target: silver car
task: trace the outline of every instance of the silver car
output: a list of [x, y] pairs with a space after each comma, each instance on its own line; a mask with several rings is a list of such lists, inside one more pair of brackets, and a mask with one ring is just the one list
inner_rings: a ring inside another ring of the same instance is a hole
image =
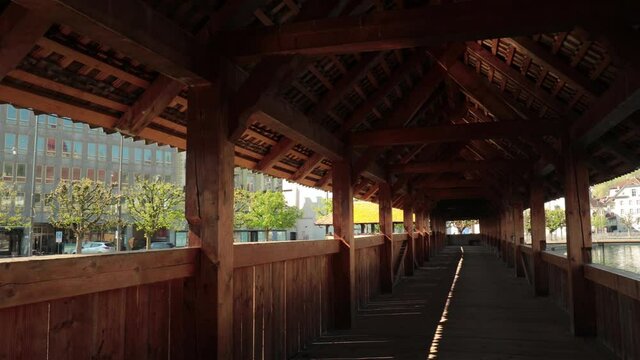
[[[115, 252], [115, 244], [110, 242], [85, 242], [82, 247], [82, 253], [87, 254], [104, 253]], [[72, 253], [76, 253], [75, 249]]]

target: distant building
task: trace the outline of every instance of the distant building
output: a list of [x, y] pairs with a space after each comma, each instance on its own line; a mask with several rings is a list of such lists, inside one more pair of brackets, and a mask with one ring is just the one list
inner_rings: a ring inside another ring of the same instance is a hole
[[[55, 188], [60, 180], [77, 180], [85, 178], [116, 185], [119, 178], [119, 164], [122, 159], [122, 187], [126, 189], [138, 177], [149, 179], [159, 177], [168, 182], [184, 185], [184, 153], [178, 154], [177, 149], [166, 146], [148, 145], [141, 141], [134, 141], [130, 138], [124, 138], [122, 152], [120, 148], [121, 134], [108, 134], [99, 128], [90, 129], [87, 124], [75, 123], [69, 119], [48, 115], [36, 115], [28, 109], [18, 109], [8, 104], [0, 105], [0, 159], [2, 180], [15, 188], [17, 193], [15, 199], [2, 199], [14, 213], [20, 213], [28, 219], [32, 208], [34, 212], [34, 226], [33, 231], [34, 249], [45, 253], [56, 252], [58, 246], [55, 242], [55, 230], [48, 221], [51, 209], [44, 204], [44, 197]], [[12, 236], [9, 240], [0, 236], [0, 255], [25, 254], [28, 243], [21, 237]], [[32, 180], [35, 175], [35, 184], [32, 203]], [[125, 236], [131, 236], [132, 232], [130, 228]], [[35, 151], [35, 170], [33, 165]]]
[[274, 191], [278, 192], [282, 191], [282, 180], [274, 177], [242, 168], [236, 167], [234, 170], [234, 187], [244, 189], [251, 192], [264, 191]]
[[609, 189], [608, 197], [603, 201], [607, 208], [608, 212], [608, 231], [615, 231], [626, 232], [627, 228], [619, 221], [620, 217], [631, 216], [634, 220], [633, 228], [636, 230], [640, 229], [638, 222], [640, 215], [640, 180], [634, 178], [626, 181], [622, 184], [616, 187]]

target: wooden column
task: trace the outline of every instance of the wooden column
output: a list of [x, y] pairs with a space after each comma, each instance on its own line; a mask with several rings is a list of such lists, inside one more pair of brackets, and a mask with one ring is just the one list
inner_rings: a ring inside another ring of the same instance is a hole
[[424, 260], [428, 262], [431, 256], [431, 248], [430, 244], [432, 231], [431, 232], [430, 221], [430, 216], [429, 212], [425, 209], [423, 212], [424, 230]]
[[563, 143], [564, 172], [565, 182], [565, 204], [567, 244], [567, 255], [569, 262], [568, 278], [570, 323], [572, 331], [575, 335], [584, 336], [595, 335], [596, 324], [595, 319], [595, 304], [594, 293], [591, 283], [584, 277], [584, 264], [591, 263], [591, 248], [592, 244], [591, 233], [589, 192], [589, 177], [588, 170], [584, 162], [578, 159], [570, 143], [566, 139]]
[[513, 256], [515, 264], [515, 273], [517, 277], [524, 277], [525, 275], [524, 263], [522, 257], [522, 253], [520, 248], [524, 243], [524, 230], [523, 207], [523, 203], [520, 201], [514, 201], [512, 207], [513, 226], [514, 242], [514, 256]]
[[393, 269], [393, 253], [394, 255], [392, 236], [393, 232], [392, 213], [391, 185], [387, 182], [379, 184], [378, 196], [379, 208], [379, 218], [380, 230], [384, 237], [384, 242], [380, 252], [380, 271], [381, 291], [384, 293], [391, 293], [393, 288], [393, 282], [394, 278]]
[[413, 219], [413, 205], [411, 200], [408, 196], [407, 200], [405, 200], [403, 210], [403, 223], [405, 231], [407, 234], [407, 243], [405, 259], [404, 263], [405, 275], [408, 276], [413, 276], [414, 272], [415, 256], [415, 239]]
[[351, 185], [351, 166], [347, 160], [333, 162], [332, 176], [333, 202], [333, 215], [334, 237], [336, 241], [340, 241], [340, 252], [333, 257], [334, 304], [334, 324], [337, 329], [349, 329], [355, 319], [355, 253], [353, 213], [353, 189]]
[[188, 358], [201, 359], [210, 358], [229, 359], [233, 358], [233, 203], [234, 189], [233, 185], [234, 155], [233, 144], [228, 141], [228, 97], [230, 93], [223, 75], [212, 86], [191, 87], [188, 91], [188, 126], [186, 180], [186, 216], [189, 223], [189, 246], [201, 246], [200, 262], [194, 283], [192, 304], [187, 307], [193, 308], [193, 322], [186, 326], [194, 326], [193, 334], [188, 330], [188, 342], [193, 342], [192, 349], [186, 349]]
[[530, 192], [530, 206], [531, 228], [533, 263], [533, 272], [534, 294], [537, 296], [543, 296], [548, 295], [548, 266], [542, 260], [541, 253], [546, 247], [546, 237], [544, 201], [544, 188], [541, 181], [536, 179], [532, 182]]
[[415, 209], [415, 257], [417, 266], [422, 266], [424, 262], [424, 236], [423, 213], [421, 208]]

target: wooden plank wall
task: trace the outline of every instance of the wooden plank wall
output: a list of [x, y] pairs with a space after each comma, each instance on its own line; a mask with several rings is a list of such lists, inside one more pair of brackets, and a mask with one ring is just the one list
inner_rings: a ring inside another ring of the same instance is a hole
[[[380, 257], [381, 245], [357, 249], [356, 252], [356, 285], [357, 305], [359, 309], [365, 306], [369, 301], [373, 297], [380, 293]], [[356, 239], [357, 243], [361, 239]]]
[[0, 309], [0, 359], [119, 359], [126, 358], [137, 359], [182, 358], [183, 341], [182, 320], [188, 318], [183, 302], [185, 278], [154, 283], [23, 305]]
[[551, 263], [547, 263], [548, 267], [549, 281], [549, 295], [558, 306], [565, 311], [568, 311], [568, 296], [569, 298], [568, 289], [567, 278], [568, 276], [566, 268], [563, 268]]
[[301, 350], [307, 342], [329, 329], [331, 316], [330, 302], [332, 278], [331, 269], [331, 255], [315, 256], [236, 268], [234, 274], [234, 359], [278, 359], [290, 357]]

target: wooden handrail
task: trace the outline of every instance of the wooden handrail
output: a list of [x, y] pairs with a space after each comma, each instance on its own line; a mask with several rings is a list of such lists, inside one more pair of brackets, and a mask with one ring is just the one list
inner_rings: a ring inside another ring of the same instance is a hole
[[408, 239], [408, 234], [406, 233], [396, 233], [398, 234], [393, 234], [392, 237], [393, 242], [400, 242]]
[[62, 255], [9, 259], [0, 260], [0, 308], [10, 307], [93, 293], [127, 287], [194, 276], [199, 248], [185, 248], [181, 249], [86, 255]]
[[520, 251], [525, 254], [532, 255], [533, 253], [532, 247], [529, 245], [521, 245], [523, 244], [519, 245]]
[[282, 261], [338, 253], [339, 251], [340, 242], [333, 240], [302, 240], [298, 241], [286, 241], [253, 243], [244, 243], [234, 244], [234, 268], [238, 268]]
[[542, 251], [541, 253], [541, 257], [544, 262], [551, 264], [562, 269], [568, 269], [569, 265], [569, 262], [567, 258], [563, 256], [547, 251]]
[[355, 238], [356, 250], [364, 248], [380, 246], [380, 245], [384, 244], [384, 236], [380, 234], [377, 235], [359, 236]]
[[584, 269], [586, 278], [591, 281], [620, 293], [636, 300], [640, 300], [640, 275], [631, 272], [597, 264], [587, 264]]

